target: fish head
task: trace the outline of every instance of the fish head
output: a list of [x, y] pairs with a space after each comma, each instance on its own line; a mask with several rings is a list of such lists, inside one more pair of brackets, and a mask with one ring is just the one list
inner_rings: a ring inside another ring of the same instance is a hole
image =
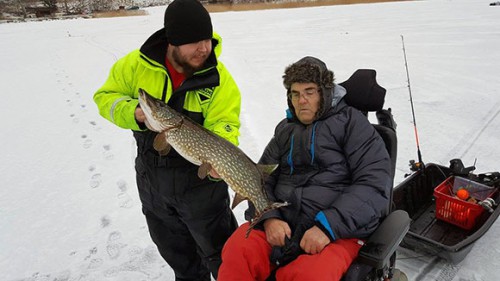
[[150, 95], [143, 89], [139, 89], [139, 102], [140, 106], [144, 113], [150, 129], [160, 132], [176, 127], [182, 122], [182, 116], [176, 111], [169, 107], [166, 103], [161, 100], [155, 98]]

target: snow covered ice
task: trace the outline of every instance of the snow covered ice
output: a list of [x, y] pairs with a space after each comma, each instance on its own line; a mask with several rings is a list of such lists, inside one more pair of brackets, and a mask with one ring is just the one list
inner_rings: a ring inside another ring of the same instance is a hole
[[[172, 271], [159, 255], [149, 236], [136, 189], [134, 168], [135, 142], [130, 131], [120, 129], [99, 116], [91, 96], [105, 80], [113, 63], [131, 50], [139, 47], [149, 35], [162, 26], [164, 7], [152, 7], [146, 16], [0, 24], [0, 68], [2, 135], [0, 140], [2, 185], [0, 192], [0, 280], [84, 280], [175, 280]], [[286, 102], [281, 77], [286, 66], [304, 56], [312, 55], [324, 60], [335, 73], [337, 83], [345, 80], [358, 68], [377, 69], [379, 84], [387, 89], [386, 106], [392, 108], [398, 127], [398, 156], [396, 184], [402, 181], [408, 170], [408, 160], [416, 158], [416, 148], [401, 40], [404, 35], [414, 105], [423, 160], [447, 166], [450, 159], [461, 158], [468, 167], [477, 159], [476, 172], [500, 171], [500, 89], [500, 9], [483, 0], [431, 0], [238, 12], [212, 13], [214, 28], [223, 38], [222, 60], [232, 73], [242, 92], [242, 124], [240, 146], [252, 159], [258, 160], [278, 121], [284, 117]], [[410, 280], [500, 280], [500, 222], [497, 221], [476, 244], [464, 261], [456, 265], [431, 257], [417, 257], [413, 253], [402, 250], [397, 265], [406, 272]], [[244, 203], [235, 210], [238, 221], [243, 222]]]

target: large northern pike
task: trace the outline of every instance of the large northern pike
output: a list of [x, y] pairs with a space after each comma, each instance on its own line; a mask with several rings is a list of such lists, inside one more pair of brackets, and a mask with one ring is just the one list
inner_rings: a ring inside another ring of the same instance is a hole
[[251, 201], [255, 207], [256, 213], [251, 223], [247, 234], [260, 219], [262, 215], [268, 211], [288, 205], [287, 201], [283, 203], [270, 202], [267, 197], [263, 188], [264, 181], [269, 174], [274, 171], [277, 165], [264, 165], [256, 164], [240, 149], [228, 141], [203, 127], [170, 107], [163, 101], [153, 98], [144, 89], [139, 89], [139, 102], [148, 123], [148, 127], [158, 133], [152, 146], [162, 155], [166, 155], [172, 147], [187, 160], [196, 165], [200, 166], [198, 170], [198, 177], [205, 178], [213, 168], [235, 193], [232, 208], [247, 199]]

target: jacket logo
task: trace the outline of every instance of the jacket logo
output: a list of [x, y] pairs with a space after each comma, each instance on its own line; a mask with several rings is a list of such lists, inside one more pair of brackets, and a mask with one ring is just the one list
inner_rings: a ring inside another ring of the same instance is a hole
[[225, 131], [227, 132], [231, 132], [232, 130], [232, 129], [230, 125], [226, 124], [224, 127]]
[[204, 101], [210, 99], [213, 94], [214, 90], [214, 88], [205, 88], [197, 90], [197, 92], [201, 101]]

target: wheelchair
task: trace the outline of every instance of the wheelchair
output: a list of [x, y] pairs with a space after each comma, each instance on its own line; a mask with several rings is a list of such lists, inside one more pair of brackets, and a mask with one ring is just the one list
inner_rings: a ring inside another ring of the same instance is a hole
[[[403, 210], [394, 210], [393, 197], [393, 190], [390, 194], [389, 206], [387, 206], [387, 216], [383, 218], [380, 225], [374, 233], [366, 239], [365, 243], [361, 248], [357, 257], [353, 262], [344, 276], [341, 281], [408, 281], [406, 275], [395, 267], [396, 261], [396, 251], [399, 245], [409, 230], [411, 220], [407, 212]], [[347, 81], [338, 84], [347, 89], [347, 94], [344, 98], [347, 104], [361, 111], [368, 118], [369, 112], [375, 112], [377, 120], [377, 124], [372, 124], [382, 138], [391, 159], [391, 170], [393, 180], [395, 176], [397, 152], [397, 145], [396, 124], [390, 109], [383, 109], [386, 90], [376, 83], [376, 71], [371, 69], [358, 69]], [[275, 277], [273, 273], [266, 281], [275, 281]]]
[[[379, 280], [406, 281], [408, 280], [405, 274], [396, 268], [396, 251], [399, 245], [409, 230], [411, 220], [407, 212], [403, 210], [394, 210], [393, 198], [393, 192], [391, 191], [388, 209], [388, 214], [383, 220], [377, 229], [366, 241], [364, 245], [360, 250], [358, 256], [350, 266], [342, 281], [375, 281]], [[338, 84], [344, 87], [347, 91], [345, 98], [347, 104], [361, 111], [368, 117], [369, 112], [375, 112], [377, 121], [377, 124], [372, 124], [383, 139], [387, 150], [391, 159], [392, 177], [394, 178], [396, 168], [397, 148], [397, 144], [396, 125], [390, 108], [383, 109], [386, 90], [377, 84], [376, 77], [376, 71], [369, 69], [358, 69], [347, 81]]]

